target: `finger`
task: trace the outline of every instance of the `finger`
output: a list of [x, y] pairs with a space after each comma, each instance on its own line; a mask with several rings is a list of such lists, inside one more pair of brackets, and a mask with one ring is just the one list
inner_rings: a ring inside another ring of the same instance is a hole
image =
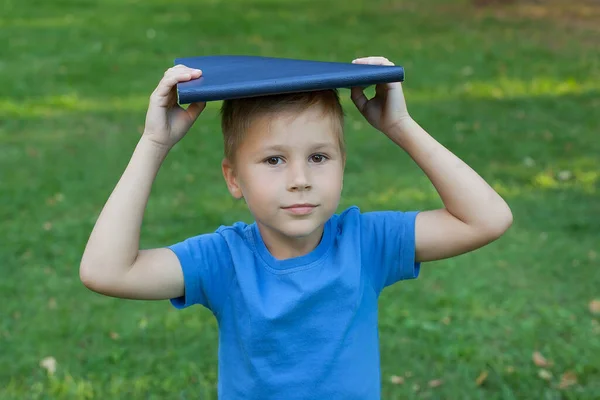
[[352, 61], [352, 63], [360, 64], [379, 65], [387, 65], [391, 66], [395, 65], [391, 61], [384, 57], [376, 56], [372, 56], [374, 57], [369, 57], [359, 58]]
[[173, 67], [164, 72], [163, 79], [166, 78], [187, 74], [191, 75], [191, 78], [194, 79], [198, 78], [202, 75], [202, 71], [200, 69], [196, 69], [185, 67], [177, 68]]
[[178, 64], [170, 68], [165, 71], [165, 74], [170, 71], [179, 70], [192, 70], [197, 69], [185, 65], [183, 64]]
[[202, 73], [200, 70], [196, 70], [196, 72], [190, 72], [192, 73], [184, 72], [174, 73], [164, 76], [159, 83], [155, 91], [155, 95], [160, 98], [161, 97], [165, 97], [169, 94], [171, 90], [177, 83], [182, 82], [188, 81], [200, 77]]
[[199, 70], [201, 69], [193, 68], [180, 64], [170, 68], [165, 71], [164, 76], [170, 76], [179, 74], [184, 73], [193, 73], [197, 71], [201, 71]]
[[364, 93], [363, 88], [359, 87], [352, 87], [351, 90], [351, 98], [354, 103], [360, 112], [363, 112], [368, 101], [368, 100]]
[[371, 56], [367, 57], [361, 57], [356, 59], [356, 60], [367, 61], [379, 61], [384, 60], [389, 61], [386, 57], [380, 56]]
[[187, 115], [188, 115], [191, 121], [195, 121], [204, 109], [206, 106], [206, 102], [197, 102], [189, 105], [189, 106], [186, 110]]
[[358, 64], [375, 65], [379, 65], [394, 66], [395, 64], [388, 60], [382, 59], [375, 59], [373, 60], [363, 60], [353, 61], [354, 64]]
[[178, 100], [177, 91], [175, 87], [172, 87], [169, 93], [166, 97], [161, 98], [162, 101], [160, 103], [167, 108], [172, 108], [176, 106], [183, 110], [178, 104]]

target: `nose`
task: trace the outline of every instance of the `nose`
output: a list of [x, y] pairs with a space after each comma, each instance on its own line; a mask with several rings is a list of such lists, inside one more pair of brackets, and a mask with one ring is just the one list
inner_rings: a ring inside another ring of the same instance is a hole
[[290, 165], [289, 172], [289, 180], [288, 191], [303, 191], [310, 190], [312, 186], [310, 185], [308, 166], [303, 163], [295, 163]]

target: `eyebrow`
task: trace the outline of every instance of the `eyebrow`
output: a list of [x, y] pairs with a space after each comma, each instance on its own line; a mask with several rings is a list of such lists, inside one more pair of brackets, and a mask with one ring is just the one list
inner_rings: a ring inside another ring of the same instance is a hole
[[[310, 147], [313, 151], [325, 148], [335, 148], [335, 144], [330, 142], [319, 142]], [[263, 151], [275, 151], [282, 152], [287, 151], [288, 147], [284, 145], [271, 145], [273, 146], [268, 146], [261, 149]]]

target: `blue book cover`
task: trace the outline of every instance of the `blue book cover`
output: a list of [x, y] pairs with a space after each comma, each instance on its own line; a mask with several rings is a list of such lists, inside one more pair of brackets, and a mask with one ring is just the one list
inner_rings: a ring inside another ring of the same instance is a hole
[[181, 82], [177, 86], [179, 104], [188, 104], [193, 102], [222, 100], [247, 97], [294, 92], [357, 87], [367, 87], [373, 84], [404, 81], [404, 69], [400, 66], [392, 66], [353, 64], [349, 62], [334, 62], [255, 56], [233, 55], [218, 55], [214, 56], [205, 56], [178, 58], [174, 60], [175, 65], [182, 64], [192, 68], [202, 69], [202, 77], [191, 81]]

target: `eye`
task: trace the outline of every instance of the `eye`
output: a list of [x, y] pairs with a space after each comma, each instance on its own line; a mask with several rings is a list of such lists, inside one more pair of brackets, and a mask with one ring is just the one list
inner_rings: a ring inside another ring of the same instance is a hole
[[271, 157], [269, 157], [264, 160], [268, 165], [274, 166], [279, 165], [282, 161], [281, 157], [275, 156]]
[[324, 162], [327, 158], [328, 157], [322, 154], [315, 154], [310, 157], [310, 160], [315, 163], [320, 163]]

